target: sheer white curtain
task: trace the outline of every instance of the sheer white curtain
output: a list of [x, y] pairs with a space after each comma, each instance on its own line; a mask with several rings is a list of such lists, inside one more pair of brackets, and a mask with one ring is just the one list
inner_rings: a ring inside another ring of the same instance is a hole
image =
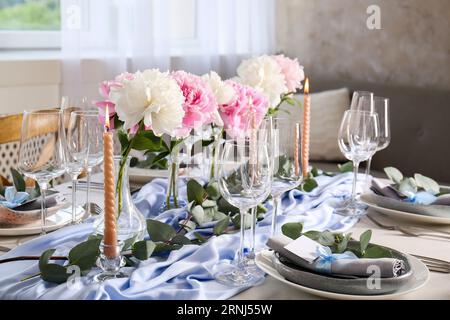
[[273, 53], [275, 44], [274, 23], [274, 0], [61, 0], [62, 34], [62, 94], [93, 97], [97, 96], [97, 85], [100, 81], [113, 78], [116, 74], [126, 71], [132, 72], [148, 68], [159, 68], [163, 70], [172, 70], [183, 69], [200, 75], [213, 69], [224, 77], [234, 76], [235, 70], [242, 58], [264, 53]]

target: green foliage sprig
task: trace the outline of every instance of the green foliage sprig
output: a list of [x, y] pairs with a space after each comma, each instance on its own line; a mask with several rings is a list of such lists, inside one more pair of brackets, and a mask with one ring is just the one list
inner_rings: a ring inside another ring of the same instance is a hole
[[415, 172], [414, 177], [405, 177], [400, 170], [394, 167], [387, 167], [383, 169], [392, 183], [392, 185], [397, 192], [407, 197], [418, 192], [422, 190], [427, 192], [433, 195], [437, 195], [441, 194], [440, 186], [437, 182], [430, 178]]
[[374, 244], [370, 244], [370, 240], [372, 235], [372, 230], [367, 230], [361, 234], [358, 241], [351, 242], [351, 233], [344, 234], [342, 233], [335, 233], [328, 231], [317, 231], [311, 230], [303, 233], [303, 224], [300, 222], [294, 222], [292, 223], [287, 223], [282, 226], [282, 233], [286, 236], [294, 240], [301, 236], [305, 236], [321, 244], [321, 245], [329, 247], [333, 253], [342, 253], [346, 251], [350, 251], [360, 258], [378, 258], [391, 257], [393, 256], [391, 251], [383, 247]]

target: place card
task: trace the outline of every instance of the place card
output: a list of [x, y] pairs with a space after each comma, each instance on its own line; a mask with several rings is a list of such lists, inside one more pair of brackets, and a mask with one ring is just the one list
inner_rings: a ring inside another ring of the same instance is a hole
[[323, 247], [322, 245], [306, 236], [300, 236], [300, 237], [286, 245], [284, 248], [294, 254], [310, 263], [311, 263], [319, 256], [318, 252], [318, 248]]

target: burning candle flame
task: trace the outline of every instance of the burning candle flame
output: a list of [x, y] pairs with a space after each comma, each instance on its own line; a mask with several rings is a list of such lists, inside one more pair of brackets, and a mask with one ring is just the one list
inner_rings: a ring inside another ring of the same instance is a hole
[[304, 87], [304, 92], [305, 94], [309, 94], [309, 78], [306, 78], [305, 84]]
[[109, 110], [108, 105], [106, 105], [105, 116], [105, 127], [108, 132], [110, 128]]

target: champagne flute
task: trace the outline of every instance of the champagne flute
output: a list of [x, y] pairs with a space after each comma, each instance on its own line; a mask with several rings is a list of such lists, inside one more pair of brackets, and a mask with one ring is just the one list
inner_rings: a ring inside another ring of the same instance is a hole
[[64, 149], [62, 143], [63, 136], [62, 125], [62, 110], [52, 109], [25, 111], [23, 114], [19, 155], [18, 168], [25, 176], [36, 180], [40, 188], [41, 198], [41, 233], [43, 236], [46, 232], [46, 220], [47, 216], [46, 195], [51, 180], [64, 174], [65, 168]]
[[270, 193], [272, 174], [271, 170], [267, 144], [267, 135], [258, 134], [252, 138], [242, 138], [235, 140], [228, 140], [224, 143], [222, 154], [219, 165], [219, 174], [218, 178], [219, 190], [221, 194], [228, 202], [236, 207], [240, 209], [240, 244], [237, 258], [232, 266], [215, 273], [215, 278], [220, 282], [228, 285], [237, 286], [241, 286], [255, 284], [263, 279], [262, 273], [255, 273], [253, 267], [246, 263], [244, 254], [245, 232], [245, 218], [249, 209], [264, 201]]
[[353, 110], [347, 110], [344, 114], [338, 135], [338, 140], [339, 148], [346, 158], [353, 162], [354, 172], [354, 176], [350, 201], [342, 208], [336, 208], [335, 212], [342, 215], [356, 217], [363, 215], [365, 211], [362, 207], [358, 205], [356, 198], [356, 188], [357, 176], [360, 162], [368, 160], [376, 149], [378, 144], [379, 128], [378, 114], [365, 111]]

